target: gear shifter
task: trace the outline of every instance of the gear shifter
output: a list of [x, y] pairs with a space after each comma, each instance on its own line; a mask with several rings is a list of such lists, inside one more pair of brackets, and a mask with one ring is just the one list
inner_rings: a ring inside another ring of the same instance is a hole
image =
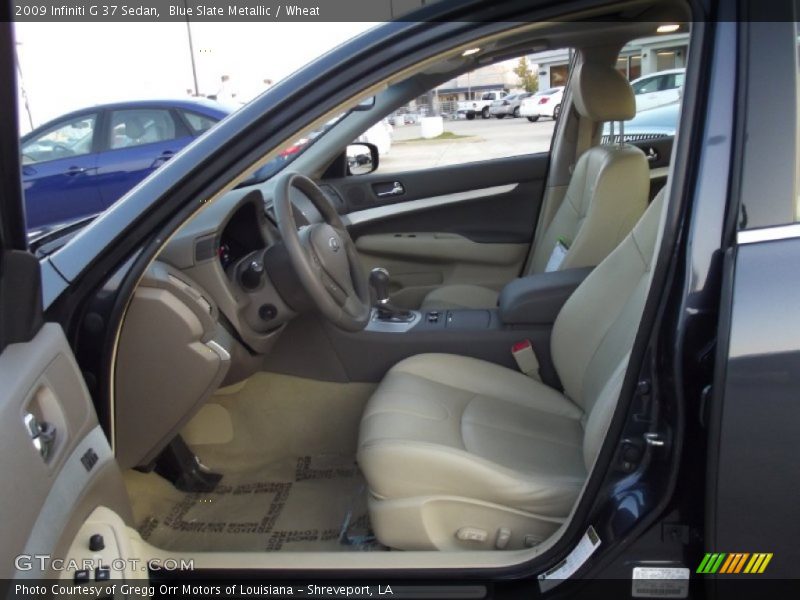
[[382, 306], [389, 303], [389, 286], [390, 276], [387, 270], [381, 267], [376, 267], [370, 272], [369, 283], [375, 292], [376, 302], [376, 306]]
[[390, 276], [387, 270], [381, 267], [376, 267], [370, 272], [369, 283], [375, 293], [375, 307], [377, 311], [378, 319], [385, 321], [400, 322], [410, 322], [414, 316], [411, 311], [393, 306], [390, 301], [389, 296], [389, 288]]

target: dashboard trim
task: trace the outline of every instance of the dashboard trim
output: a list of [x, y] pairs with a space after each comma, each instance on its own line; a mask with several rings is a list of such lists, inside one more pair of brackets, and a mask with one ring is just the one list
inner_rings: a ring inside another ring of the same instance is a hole
[[513, 191], [518, 187], [518, 183], [507, 184], [424, 198], [383, 206], [379, 206], [357, 211], [341, 217], [346, 226], [358, 225], [380, 219], [440, 206], [459, 203], [471, 200], [507, 194]]

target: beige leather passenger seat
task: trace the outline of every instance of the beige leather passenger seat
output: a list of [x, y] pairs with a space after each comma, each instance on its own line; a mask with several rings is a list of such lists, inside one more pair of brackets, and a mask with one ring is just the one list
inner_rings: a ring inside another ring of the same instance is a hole
[[535, 545], [553, 533], [569, 514], [599, 452], [617, 402], [649, 287], [664, 199], [663, 189], [630, 234], [584, 281], [560, 311], [551, 336], [551, 355], [564, 389], [562, 393], [516, 371], [476, 359], [446, 354], [425, 354], [407, 358], [391, 369], [367, 404], [360, 427], [358, 461], [368, 483], [370, 517], [376, 535], [383, 544], [398, 549], [509, 549]]
[[[599, 264], [629, 232], [647, 207], [650, 183], [648, 163], [644, 153], [636, 146], [614, 144], [595, 146], [583, 153], [577, 161], [564, 199], [554, 217], [537, 240], [526, 274], [544, 273], [560, 239], [567, 247], [566, 254], [554, 270], [593, 266]], [[634, 94], [628, 81], [614, 67], [589, 63], [577, 67], [572, 81], [575, 107], [583, 119], [596, 123], [633, 119], [636, 113]], [[480, 285], [444, 285], [430, 292], [422, 302], [422, 309], [491, 308], [496, 305], [500, 292]]]

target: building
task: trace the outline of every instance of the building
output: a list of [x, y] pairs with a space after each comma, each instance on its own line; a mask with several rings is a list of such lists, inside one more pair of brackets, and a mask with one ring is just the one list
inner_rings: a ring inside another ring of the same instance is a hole
[[[512, 59], [501, 63], [485, 66], [459, 76], [440, 85], [431, 93], [421, 96], [398, 112], [416, 112], [427, 115], [432, 106], [435, 112], [454, 113], [456, 102], [479, 98], [483, 92], [497, 90], [512, 92], [522, 91], [519, 78], [514, 72], [519, 59]], [[631, 81], [653, 72], [685, 67], [688, 48], [689, 33], [674, 33], [657, 35], [635, 40], [622, 48], [616, 67]], [[566, 48], [532, 54], [527, 57], [532, 68], [537, 70], [540, 90], [566, 85], [569, 65], [573, 54], [571, 49]]]
[[[648, 74], [669, 69], [685, 67], [688, 48], [689, 33], [675, 33], [641, 38], [630, 43], [623, 47], [618, 60], [617, 67], [630, 81]], [[568, 66], [572, 56], [572, 50], [562, 49], [529, 55], [529, 61], [538, 65], [539, 85], [540, 89], [566, 85]]]
[[519, 78], [513, 71], [519, 60], [510, 60], [480, 68], [468, 73], [459, 76], [437, 87], [436, 92], [441, 102], [454, 102], [474, 99], [479, 96], [481, 92], [497, 90], [515, 91], [519, 90]]

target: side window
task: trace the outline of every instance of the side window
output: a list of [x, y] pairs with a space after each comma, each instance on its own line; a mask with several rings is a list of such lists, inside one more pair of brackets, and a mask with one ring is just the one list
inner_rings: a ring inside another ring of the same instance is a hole
[[[800, 221], [800, 38], [800, 25], [796, 22], [800, 16], [800, 6], [778, 3], [785, 11], [793, 10], [793, 21], [776, 21], [769, 12], [769, 20], [753, 20], [748, 23], [749, 52], [746, 78], [746, 110], [741, 112], [747, 134], [741, 142], [742, 146], [739, 229], [750, 229], [784, 225]], [[766, 86], [765, 81], [775, 82]]]
[[[560, 107], [553, 109], [562, 96], [552, 96], [553, 107], [549, 106], [550, 99], [540, 104], [541, 97], [533, 94], [553, 87], [551, 72], [540, 68], [535, 55], [531, 55], [480, 68], [447, 81], [403, 106], [358, 139], [378, 145], [380, 157], [378, 173], [390, 173], [434, 168], [531, 154], [548, 152]], [[569, 63], [569, 50], [563, 50], [563, 64]], [[554, 75], [563, 75], [562, 71], [554, 70]]]
[[116, 149], [130, 147], [171, 140], [176, 138], [176, 125], [170, 112], [164, 109], [132, 109], [115, 111], [111, 112], [109, 139], [109, 148]]
[[89, 114], [80, 116], [58, 124], [32, 139], [24, 143], [21, 150], [22, 154], [22, 164], [25, 165], [83, 155], [90, 153], [92, 149], [92, 143], [97, 114]]
[[199, 135], [210, 129], [212, 127], [218, 122], [216, 119], [190, 111], [181, 111], [181, 113], [185, 118], [189, 125], [194, 135]]
[[678, 73], [674, 75], [674, 85], [671, 87], [678, 88], [683, 87], [685, 80], [685, 73]]
[[653, 78], [646, 79], [639, 82], [633, 86], [635, 95], [638, 95], [655, 92], [659, 91], [659, 87], [662, 79], [661, 77], [651, 77]]

